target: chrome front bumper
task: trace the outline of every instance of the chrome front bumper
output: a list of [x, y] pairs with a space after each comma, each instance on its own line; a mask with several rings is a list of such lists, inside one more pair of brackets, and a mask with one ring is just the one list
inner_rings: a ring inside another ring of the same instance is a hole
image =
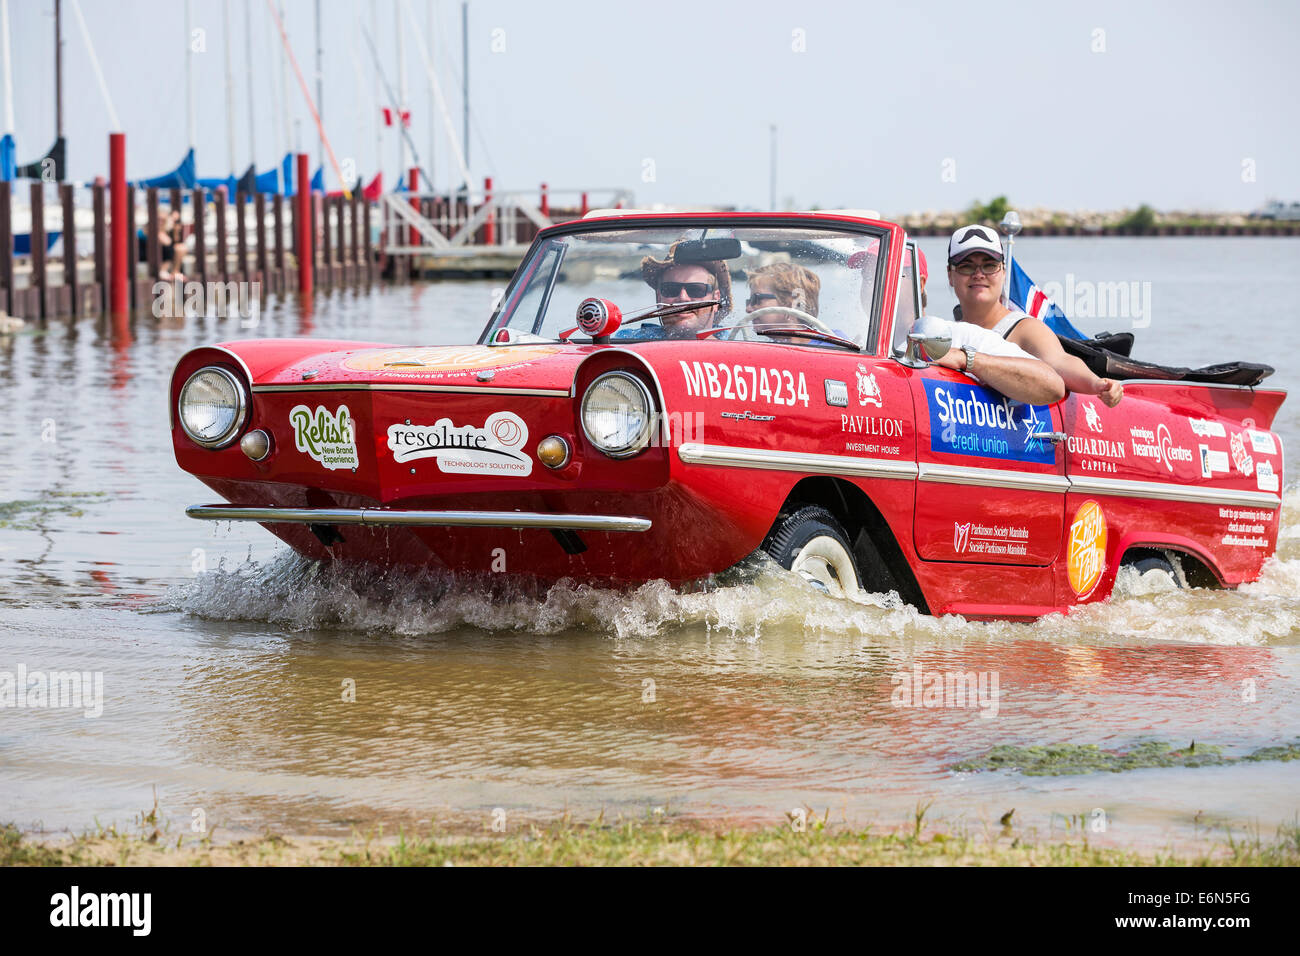
[[393, 510], [379, 509], [336, 509], [249, 507], [226, 505], [194, 505], [186, 508], [186, 514], [194, 519], [224, 521], [252, 521], [262, 523], [297, 523], [331, 525], [526, 528], [611, 532], [642, 532], [650, 529], [652, 522], [649, 518], [620, 516], [573, 514], [564, 515], [530, 512]]

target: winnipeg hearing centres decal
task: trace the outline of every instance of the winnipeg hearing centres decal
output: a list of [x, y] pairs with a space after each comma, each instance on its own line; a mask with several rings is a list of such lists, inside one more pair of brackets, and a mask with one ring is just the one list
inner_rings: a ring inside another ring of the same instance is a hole
[[924, 379], [930, 416], [931, 450], [944, 453], [1050, 464], [1055, 462], [1055, 449], [1043, 434], [1053, 430], [1048, 406], [1015, 403], [978, 385]]
[[340, 405], [333, 414], [323, 406], [318, 406], [314, 411], [306, 405], [299, 404], [290, 411], [290, 422], [293, 428], [296, 448], [330, 470], [345, 468], [354, 469], [358, 467], [358, 457], [356, 445], [356, 430], [347, 405]]
[[456, 426], [449, 418], [440, 419], [433, 425], [394, 424], [388, 427], [387, 444], [397, 463], [404, 463], [420, 459], [434, 458], [441, 472], [453, 474], [485, 474], [523, 476], [531, 474], [532, 460], [521, 450], [528, 438], [528, 427], [516, 414], [503, 411], [490, 414], [481, 428], [473, 425]]
[[1107, 528], [1104, 514], [1099, 504], [1088, 499], [1077, 509], [1069, 530], [1067, 567], [1069, 584], [1077, 596], [1084, 597], [1096, 587], [1104, 570], [1107, 539]]

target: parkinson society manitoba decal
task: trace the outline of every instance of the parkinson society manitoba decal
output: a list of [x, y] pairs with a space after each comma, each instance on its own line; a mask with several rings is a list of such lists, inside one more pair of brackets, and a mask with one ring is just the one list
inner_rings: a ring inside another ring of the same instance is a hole
[[1015, 403], [985, 388], [971, 384], [925, 379], [930, 418], [931, 450], [944, 453], [1052, 464], [1055, 460], [1055, 449], [1041, 434], [1051, 431], [1050, 409], [1046, 406]]
[[456, 426], [449, 418], [440, 419], [433, 425], [392, 424], [387, 430], [387, 444], [396, 462], [403, 463], [428, 458], [436, 459], [440, 471], [452, 474], [483, 474], [525, 476], [532, 472], [532, 460], [522, 450], [528, 439], [528, 427], [518, 416], [510, 412], [501, 411], [489, 415], [481, 428], [473, 425]]
[[333, 414], [323, 406], [318, 406], [314, 411], [306, 405], [300, 404], [291, 409], [289, 418], [293, 428], [296, 448], [330, 470], [345, 468], [354, 469], [359, 465], [356, 444], [356, 430], [347, 405], [340, 405]]
[[1067, 571], [1070, 585], [1077, 596], [1084, 597], [1092, 592], [1104, 571], [1107, 539], [1107, 527], [1104, 514], [1099, 504], [1087, 499], [1077, 510], [1069, 530]]

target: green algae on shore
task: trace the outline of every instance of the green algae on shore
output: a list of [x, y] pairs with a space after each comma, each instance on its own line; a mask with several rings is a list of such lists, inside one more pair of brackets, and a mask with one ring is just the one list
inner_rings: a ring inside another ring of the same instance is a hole
[[960, 772], [996, 770], [1012, 770], [1027, 776], [1048, 776], [1081, 774], [1104, 771], [1115, 772], [1151, 768], [1219, 766], [1243, 762], [1284, 761], [1300, 758], [1300, 740], [1284, 745], [1265, 747], [1239, 758], [1224, 756], [1221, 747], [1193, 742], [1184, 747], [1175, 747], [1157, 740], [1143, 740], [1123, 752], [1102, 750], [1095, 745], [1062, 744], [1024, 747], [1009, 745], [996, 746], [982, 757], [953, 764], [950, 769]]

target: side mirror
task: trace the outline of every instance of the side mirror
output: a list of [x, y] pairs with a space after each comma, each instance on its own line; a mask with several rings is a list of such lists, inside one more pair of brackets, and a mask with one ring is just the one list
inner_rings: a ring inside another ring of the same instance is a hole
[[933, 316], [922, 316], [914, 323], [912, 331], [908, 335], [908, 344], [905, 354], [900, 360], [903, 364], [913, 367], [923, 367], [940, 359], [951, 349], [952, 341], [951, 331], [945, 321]]

